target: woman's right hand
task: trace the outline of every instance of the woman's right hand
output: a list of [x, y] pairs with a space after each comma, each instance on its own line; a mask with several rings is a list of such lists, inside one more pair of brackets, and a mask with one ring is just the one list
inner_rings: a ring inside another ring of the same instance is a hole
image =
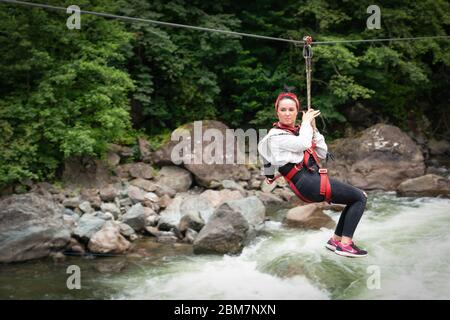
[[316, 117], [320, 115], [320, 110], [315, 110], [311, 108], [306, 111], [307, 112], [302, 111], [302, 122], [307, 123], [311, 123]]

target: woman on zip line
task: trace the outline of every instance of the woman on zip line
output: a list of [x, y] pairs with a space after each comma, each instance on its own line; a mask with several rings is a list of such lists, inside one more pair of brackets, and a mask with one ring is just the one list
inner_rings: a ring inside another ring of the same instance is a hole
[[[324, 137], [317, 129], [315, 123], [315, 118], [320, 115], [320, 111], [311, 108], [306, 111], [301, 111], [301, 105], [296, 95], [290, 92], [281, 92], [278, 96], [275, 103], [275, 111], [279, 121], [274, 123], [273, 127], [258, 145], [258, 151], [267, 162], [264, 164], [269, 183], [273, 183], [274, 178], [273, 171], [268, 173], [267, 171], [277, 166], [279, 172], [289, 184], [291, 188], [299, 198], [308, 203], [325, 201], [329, 203], [343, 204], [347, 205], [342, 212], [333, 236], [329, 239], [325, 246], [339, 255], [349, 257], [367, 257], [367, 251], [358, 248], [353, 241], [353, 235], [365, 209], [367, 196], [365, 192], [353, 186], [328, 177], [327, 170], [320, 167], [318, 158], [326, 159], [328, 149]], [[301, 126], [296, 124], [296, 120], [300, 110], [302, 114]]]

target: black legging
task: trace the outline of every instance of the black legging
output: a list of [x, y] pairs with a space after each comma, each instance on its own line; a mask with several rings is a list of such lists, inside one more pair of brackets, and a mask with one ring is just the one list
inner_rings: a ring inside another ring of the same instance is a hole
[[[362, 190], [348, 184], [339, 181], [330, 177], [331, 193], [331, 202], [338, 204], [345, 204], [346, 206], [342, 212], [335, 231], [336, 236], [344, 236], [352, 238], [358, 224], [365, 209], [367, 199]], [[320, 175], [317, 170], [318, 168], [311, 156], [309, 163], [314, 168], [313, 172], [308, 171], [304, 166], [300, 172], [293, 176], [291, 180], [301, 195], [313, 202], [321, 202], [325, 200], [323, 195], [320, 195]], [[292, 164], [288, 164], [278, 170], [285, 176], [291, 167], [292, 169]]]

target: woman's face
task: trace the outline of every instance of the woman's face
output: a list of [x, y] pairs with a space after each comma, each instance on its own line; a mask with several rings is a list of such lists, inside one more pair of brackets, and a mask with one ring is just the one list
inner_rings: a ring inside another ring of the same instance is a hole
[[278, 103], [277, 115], [280, 123], [290, 126], [294, 126], [295, 124], [298, 112], [297, 110], [295, 101], [291, 99], [283, 99]]

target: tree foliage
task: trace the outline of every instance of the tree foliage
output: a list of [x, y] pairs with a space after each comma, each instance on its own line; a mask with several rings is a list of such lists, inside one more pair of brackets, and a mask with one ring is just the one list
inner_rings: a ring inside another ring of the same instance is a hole
[[[40, 179], [52, 176], [63, 159], [76, 155], [101, 155], [106, 148], [108, 142], [123, 140], [130, 132], [128, 92], [133, 88], [133, 83], [123, 67], [126, 62], [126, 54], [131, 36], [119, 23], [89, 16], [82, 16], [82, 30], [68, 30], [66, 26], [66, 15], [39, 9], [32, 9], [2, 4], [0, 15], [0, 55], [2, 59], [0, 66], [0, 146], [2, 151], [0, 155], [0, 184], [27, 178]], [[110, 1], [97, 1], [97, 5], [91, 8], [100, 11], [111, 10]]]

